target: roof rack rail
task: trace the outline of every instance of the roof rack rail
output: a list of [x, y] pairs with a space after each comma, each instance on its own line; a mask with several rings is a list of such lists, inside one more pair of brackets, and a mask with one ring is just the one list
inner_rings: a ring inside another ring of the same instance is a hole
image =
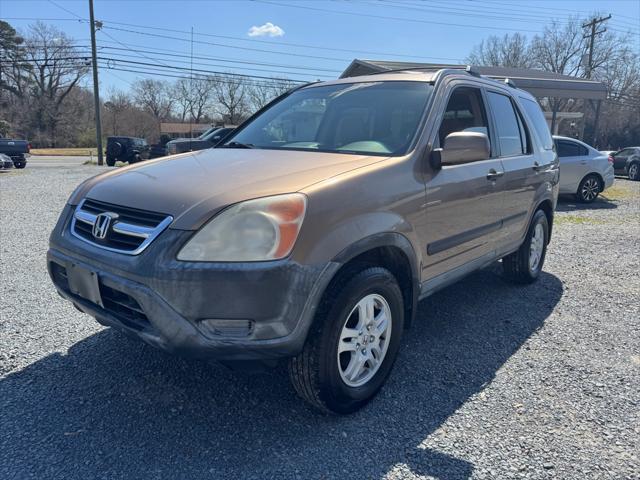
[[472, 75], [479, 77], [481, 76], [477, 70], [473, 66], [469, 65], [455, 65], [439, 64], [441, 65], [436, 65], [417, 67], [409, 67], [393, 69], [382, 70], [374, 72], [369, 73], [366, 75], [376, 75], [381, 74], [401, 72], [408, 71], [428, 71], [451, 70], [462, 70]]
[[504, 79], [504, 83], [513, 88], [517, 88], [517, 87], [514, 81], [508, 77]]

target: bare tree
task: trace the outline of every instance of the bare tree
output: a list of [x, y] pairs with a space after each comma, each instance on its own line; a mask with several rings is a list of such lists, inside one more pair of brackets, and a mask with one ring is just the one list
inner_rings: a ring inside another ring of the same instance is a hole
[[122, 123], [125, 115], [132, 109], [133, 103], [130, 97], [126, 92], [120, 90], [110, 89], [107, 100], [104, 104], [105, 114], [103, 118], [105, 121], [105, 132], [109, 132], [114, 136], [122, 133], [119, 129], [119, 127]]
[[192, 107], [193, 97], [189, 79], [178, 79], [171, 88], [171, 93], [174, 100], [175, 110], [180, 121], [184, 123], [190, 114]]
[[170, 117], [172, 108], [174, 102], [169, 85], [164, 81], [149, 79], [142, 79], [133, 84], [133, 93], [135, 101], [140, 107], [151, 115], [155, 119], [157, 126], [157, 130], [159, 133], [160, 123]]
[[82, 77], [87, 73], [89, 66], [88, 60], [79, 53], [73, 46], [73, 41], [62, 31], [54, 27], [39, 22], [29, 28], [25, 43], [25, 58], [32, 67], [24, 71], [27, 79], [30, 99], [30, 122], [32, 129], [37, 136], [36, 141], [55, 146], [57, 138], [56, 130], [61, 118], [61, 112], [65, 99], [78, 85]]
[[519, 68], [530, 68], [533, 63], [531, 56], [531, 50], [526, 37], [518, 32], [512, 35], [506, 33], [503, 37], [491, 36], [484, 40], [472, 50], [471, 54], [467, 58], [467, 62], [474, 65], [485, 66], [497, 66]]
[[250, 84], [247, 88], [247, 93], [249, 101], [249, 107], [253, 113], [258, 110], [277, 97], [288, 91], [296, 85], [294, 82], [285, 78], [280, 79], [275, 79], [270, 83], [263, 82]]
[[242, 122], [246, 117], [248, 113], [248, 105], [249, 101], [246, 82], [242, 77], [223, 75], [219, 75], [215, 77], [213, 82], [218, 114], [222, 117], [222, 121], [225, 123], [236, 125]]

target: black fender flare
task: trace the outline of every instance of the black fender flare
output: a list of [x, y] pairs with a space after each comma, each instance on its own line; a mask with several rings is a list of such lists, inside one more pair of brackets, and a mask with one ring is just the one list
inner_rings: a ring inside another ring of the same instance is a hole
[[386, 247], [394, 247], [399, 249], [404, 254], [408, 261], [411, 272], [411, 300], [410, 305], [405, 306], [406, 317], [405, 322], [406, 327], [410, 326], [416, 314], [418, 301], [420, 294], [420, 265], [415, 251], [411, 243], [406, 236], [396, 232], [381, 232], [363, 238], [351, 244], [341, 251], [332, 261], [343, 265], [354, 259], [360, 255], [377, 248]]

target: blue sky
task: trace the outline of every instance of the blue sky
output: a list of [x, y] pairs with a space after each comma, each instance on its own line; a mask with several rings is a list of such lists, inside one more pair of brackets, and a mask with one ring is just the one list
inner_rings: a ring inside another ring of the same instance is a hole
[[[138, 62], [155, 65], [189, 67], [190, 29], [194, 30], [194, 56], [208, 57], [195, 60], [194, 68], [268, 76], [284, 76], [303, 80], [336, 77], [354, 57], [367, 58], [460, 63], [477, 43], [489, 35], [519, 32], [532, 36], [551, 20], [566, 21], [569, 15], [578, 15], [585, 18], [596, 12], [614, 15], [607, 27], [619, 31], [633, 31], [632, 40], [640, 48], [640, 0], [454, 0], [260, 0], [256, 1], [234, 0], [94, 0], [96, 19], [104, 21], [104, 28], [97, 36], [101, 57], [120, 60], [104, 60], [105, 64], [113, 68], [152, 71], [152, 66], [124, 62]], [[89, 45], [88, 23], [79, 20], [88, 18], [88, 0], [0, 0], [0, 17], [21, 30], [38, 18], [61, 28], [81, 45]], [[103, 68], [101, 72], [101, 87], [127, 88], [129, 83], [146, 75]], [[175, 70], [176, 76], [189, 73]], [[136, 26], [123, 25], [110, 22], [128, 23]]]

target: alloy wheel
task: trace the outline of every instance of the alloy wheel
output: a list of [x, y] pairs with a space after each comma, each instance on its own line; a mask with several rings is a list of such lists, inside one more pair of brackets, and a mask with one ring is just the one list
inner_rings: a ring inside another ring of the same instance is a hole
[[370, 381], [379, 369], [383, 362], [388, 348], [391, 335], [392, 321], [391, 310], [385, 298], [378, 294], [369, 294], [358, 302], [347, 317], [340, 334], [337, 351], [338, 368], [342, 380], [348, 387], [359, 387]]
[[530, 246], [529, 265], [531, 271], [535, 271], [537, 269], [543, 254], [544, 246], [544, 229], [542, 223], [537, 223], [534, 230], [531, 240]]
[[586, 201], [590, 201], [594, 200], [597, 196], [599, 192], [600, 188], [599, 183], [596, 178], [589, 178], [585, 180], [581, 188], [581, 192], [582, 198]]

